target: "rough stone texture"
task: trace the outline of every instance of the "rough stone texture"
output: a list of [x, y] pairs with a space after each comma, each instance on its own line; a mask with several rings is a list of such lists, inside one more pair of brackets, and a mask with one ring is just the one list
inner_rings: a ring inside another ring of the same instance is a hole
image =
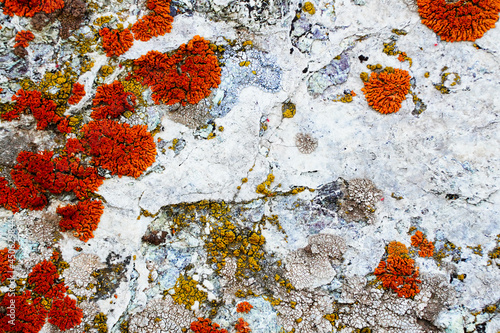
[[[127, 78], [130, 61], [152, 50], [171, 52], [197, 34], [214, 43], [222, 68], [221, 85], [198, 105], [186, 107], [155, 105], [147, 88], [142, 95], [144, 102], [126, 122], [147, 125], [154, 133], [158, 153], [155, 164], [138, 179], [107, 176], [98, 193], [106, 208], [93, 238], [85, 243], [67, 233], [59, 233], [56, 209], [61, 203], [76, 200], [71, 194], [49, 195], [50, 205], [43, 211], [15, 213], [0, 209], [0, 250], [17, 239], [21, 246], [15, 271], [20, 279], [39, 261], [49, 258], [56, 247], [71, 267], [64, 273], [76, 294], [96, 293], [76, 281], [91, 282], [89, 266], [106, 273], [110, 287], [95, 302], [83, 301], [84, 323], [72, 331], [81, 333], [85, 324], [92, 326], [95, 314], [106, 313], [109, 332], [118, 332], [124, 320], [138, 331], [148, 328], [178, 333], [194, 319], [194, 313], [160, 297], [174, 285], [180, 273], [192, 277], [207, 290], [208, 300], [197, 309], [196, 316], [210, 317], [227, 329], [232, 329], [239, 315], [235, 311], [235, 304], [246, 299], [255, 307], [246, 318], [254, 332], [279, 332], [282, 327], [297, 332], [331, 332], [332, 324], [323, 316], [336, 313], [336, 327], [346, 326], [340, 332], [369, 328], [374, 332], [493, 332], [500, 330], [500, 276], [498, 250], [499, 169], [499, 114], [500, 23], [473, 43], [446, 43], [420, 22], [415, 0], [312, 0], [315, 14], [305, 13], [299, 0], [173, 0], [171, 9], [174, 20], [171, 33], [143, 42], [137, 41], [119, 58], [107, 58], [95, 33], [101, 26], [126, 27], [148, 12], [144, 1], [89, 2], [84, 24], [78, 28], [83, 8], [77, 0], [71, 28], [44, 14], [34, 19], [0, 14], [0, 103], [8, 103], [26, 78], [38, 83], [47, 74], [71, 68], [87, 93], [80, 103], [63, 111], [87, 124], [97, 86]], [[223, 217], [212, 216], [207, 223], [198, 210], [187, 227], [177, 229], [174, 219], [165, 213], [172, 205], [202, 201], [227, 202], [233, 209], [230, 221], [240, 230], [260, 229], [265, 240], [261, 271], [249, 272], [248, 279], [233, 279], [239, 262], [230, 254], [221, 270], [209, 263], [205, 244], [213, 224], [223, 225]], [[67, 137], [51, 131], [36, 131], [32, 115], [22, 115], [20, 121], [0, 122], [0, 176], [9, 180], [18, 152], [60, 148]], [[411, 76], [411, 91], [396, 114], [383, 115], [370, 108], [363, 94], [360, 74], [375, 64], [407, 70]], [[412, 299], [398, 298], [392, 291], [380, 289], [372, 275], [392, 240], [407, 245], [422, 278], [421, 292]], [[409, 228], [421, 230], [436, 245], [434, 258], [419, 258], [410, 245]], [[15, 34], [21, 30], [30, 30], [36, 35], [21, 59], [14, 54]], [[298, 149], [296, 133], [309, 133], [319, 144], [304, 155]], [[383, 52], [385, 42], [412, 59], [412, 63]], [[296, 105], [294, 118], [283, 118], [282, 105], [287, 101]], [[266, 195], [256, 192], [256, 186], [266, 181], [269, 174], [275, 176]], [[347, 92], [356, 92], [349, 103], [333, 102]], [[76, 29], [68, 39], [60, 38], [65, 28]], [[96, 19], [110, 15], [110, 21], [98, 26]], [[102, 76], [103, 66], [113, 66], [112, 74]], [[142, 240], [156, 231], [159, 239]], [[56, 88], [48, 89], [55, 99]], [[47, 324], [44, 331], [55, 330]]]

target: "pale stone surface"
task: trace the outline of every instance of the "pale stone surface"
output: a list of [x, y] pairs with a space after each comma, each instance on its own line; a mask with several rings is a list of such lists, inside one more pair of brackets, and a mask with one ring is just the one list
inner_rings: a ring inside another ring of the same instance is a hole
[[[302, 332], [329, 332], [333, 327], [323, 316], [336, 312], [340, 315], [336, 325], [347, 325], [343, 332], [369, 327], [375, 332], [497, 332], [499, 328], [500, 275], [498, 259], [488, 257], [499, 245], [499, 178], [500, 44], [500, 23], [475, 42], [445, 43], [421, 22], [413, 0], [314, 0], [315, 15], [303, 12], [299, 1], [231, 0], [178, 0], [172, 4], [177, 11], [171, 33], [145, 42], [137, 41], [118, 61], [135, 59], [151, 50], [170, 52], [197, 34], [226, 48], [221, 84], [203, 104], [213, 123], [203, 129], [167, 116], [175, 107], [153, 104], [148, 89], [144, 95], [149, 107], [138, 107], [137, 114], [125, 121], [160, 129], [157, 160], [140, 178], [108, 177], [98, 191], [106, 206], [94, 238], [84, 244], [70, 233], [58, 233], [55, 210], [67, 197], [52, 198], [46, 211], [11, 213], [0, 208], [0, 249], [11, 243], [7, 230], [12, 227], [21, 243], [18, 273], [26, 275], [34, 264], [51, 256], [48, 246], [60, 247], [64, 260], [73, 265], [65, 273], [76, 294], [92, 296], [94, 288], [77, 293], [95, 278], [75, 280], [95, 269], [125, 267], [110, 280], [118, 297], [83, 305], [86, 315], [107, 314], [109, 331], [120, 332], [120, 324], [128, 320], [131, 332], [179, 332], [195, 320], [194, 313], [159, 295], [173, 287], [180, 273], [192, 276], [209, 291], [209, 300], [220, 304], [214, 320], [229, 330], [240, 315], [233, 310], [241, 299], [235, 293], [253, 291], [257, 296], [246, 296], [255, 307], [246, 318], [254, 332], [278, 332], [281, 327]], [[263, 268], [242, 281], [235, 279], [238, 263], [231, 252], [222, 271], [209, 262], [207, 236], [222, 223], [199, 209], [190, 225], [179, 229], [169, 209], [179, 203], [194, 203], [201, 200], [226, 201], [232, 207], [229, 220], [241, 230], [260, 228], [265, 238]], [[59, 39], [57, 27], [50, 26], [36, 33], [25, 60], [12, 55], [15, 32], [29, 29], [28, 18], [0, 16], [0, 71], [1, 103], [8, 102], [20, 86], [16, 78], [38, 81], [77, 52]], [[391, 290], [376, 289], [372, 273], [385, 253], [385, 246], [394, 239], [410, 247], [410, 227], [423, 231], [438, 251], [451, 242], [457, 247], [441, 260], [416, 258], [422, 277], [422, 291], [413, 299], [399, 299]], [[427, 107], [419, 115], [409, 94], [398, 113], [383, 115], [370, 108], [362, 92], [361, 72], [368, 72], [367, 63], [408, 70], [412, 78], [412, 89]], [[47, 131], [36, 131], [31, 115], [23, 115], [20, 122], [0, 122], [0, 176], [8, 176], [19, 150], [53, 149], [60, 138]], [[377, 190], [366, 200], [375, 210], [369, 218], [350, 219], [341, 211], [347, 190], [339, 185], [354, 180], [368, 180]], [[100, 68], [110, 61], [98, 46], [86, 55], [95, 62], [93, 68], [77, 79], [85, 86], [86, 96], [66, 114], [82, 114], [87, 122]], [[78, 32], [92, 37], [91, 20], [126, 9], [121, 15], [125, 27], [146, 12], [145, 4], [126, 2], [101, 6]], [[319, 234], [343, 240], [341, 254], [329, 255], [310, 241]], [[412, 65], [383, 53], [384, 43], [393, 42], [412, 59]], [[300, 132], [317, 140], [316, 148], [304, 155], [297, 147], [296, 138]], [[255, 191], [271, 172], [275, 178], [269, 189], [278, 195], [267, 198]], [[141, 239], [150, 230], [166, 232], [159, 246]], [[297, 105], [294, 118], [282, 118], [282, 105], [286, 100]], [[115, 70], [104, 82], [109, 83], [127, 74], [114, 62]], [[332, 102], [347, 91], [355, 91], [352, 103]], [[259, 224], [262, 218], [277, 215], [284, 233], [269, 221]], [[207, 317], [214, 305], [202, 303], [196, 315]], [[450, 94], [443, 94], [434, 87], [449, 73], [444, 84]], [[289, 294], [283, 288], [286, 277], [297, 287]], [[181, 149], [167, 149], [175, 138], [183, 141]], [[287, 192], [302, 186], [307, 189], [295, 195]], [[242, 49], [240, 44], [251, 39], [253, 46]], [[475, 246], [482, 245], [482, 256], [472, 251]], [[407, 35], [396, 35], [392, 29], [403, 29]], [[81, 60], [72, 59], [75, 69], [82, 65]], [[225, 39], [238, 41], [233, 47]], [[205, 139], [213, 131], [215, 139]], [[494, 304], [497, 310], [484, 310]]]

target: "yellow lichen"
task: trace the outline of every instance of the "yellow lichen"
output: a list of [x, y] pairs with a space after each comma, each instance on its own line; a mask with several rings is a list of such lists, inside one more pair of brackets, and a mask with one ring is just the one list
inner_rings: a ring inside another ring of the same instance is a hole
[[[204, 291], [198, 288], [198, 282], [190, 277], [180, 274], [173, 289], [175, 293], [172, 297], [176, 303], [180, 304], [184, 304], [187, 309], [191, 310], [191, 307], [197, 302], [201, 305], [207, 298], [207, 292]], [[168, 294], [167, 290], [164, 294]]]
[[315, 8], [312, 2], [306, 1], [308, 2], [305, 2], [302, 9], [303, 9], [303, 11], [308, 13], [312, 15], [316, 14], [315, 13]]

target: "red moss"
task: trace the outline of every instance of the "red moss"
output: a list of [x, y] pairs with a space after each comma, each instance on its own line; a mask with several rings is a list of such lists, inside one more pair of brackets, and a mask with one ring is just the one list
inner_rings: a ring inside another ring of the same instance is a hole
[[399, 295], [397, 296], [407, 298], [415, 296], [420, 290], [417, 284], [422, 282], [418, 279], [419, 273], [418, 267], [414, 267], [414, 261], [407, 256], [408, 250], [404, 244], [394, 241], [388, 245], [388, 257], [386, 261], [381, 260], [374, 272], [378, 280], [382, 282], [384, 288], [390, 288]]
[[15, 40], [17, 43], [13, 46], [15, 47], [19, 47], [17, 46], [24, 47], [24, 48], [29, 46], [29, 42], [33, 40], [35, 36], [34, 35], [31, 31], [27, 31], [23, 30], [24, 31], [19, 31], [16, 35]]
[[63, 217], [59, 223], [61, 231], [75, 230], [74, 235], [75, 237], [79, 237], [82, 241], [86, 242], [91, 238], [93, 238], [93, 233], [97, 228], [99, 221], [104, 209], [102, 202], [98, 200], [93, 201], [88, 199], [78, 203], [75, 205], [70, 205], [63, 207], [58, 207], [56, 212]]
[[364, 88], [361, 89], [363, 92], [369, 105], [377, 111], [384, 114], [397, 112], [401, 108], [402, 102], [406, 97], [410, 89], [410, 76], [408, 71], [397, 69], [387, 70], [380, 73], [372, 72], [368, 81], [364, 83]]
[[152, 12], [144, 16], [136, 22], [133, 25], [131, 29], [136, 40], [147, 41], [154, 37], [161, 36], [171, 31], [173, 18], [170, 14], [170, 0], [147, 0], [147, 6]]
[[235, 327], [236, 333], [250, 333], [251, 331], [251, 330], [248, 323], [241, 318], [240, 317], [235, 325]]
[[37, 129], [40, 130], [46, 129], [51, 124], [57, 125], [57, 129], [61, 132], [68, 133], [72, 130], [69, 126], [69, 118], [61, 116], [56, 113], [57, 105], [54, 101], [43, 98], [41, 92], [37, 91], [27, 91], [20, 89], [12, 98], [15, 103], [13, 110], [0, 115], [3, 120], [10, 121], [19, 118], [20, 114], [30, 111], [37, 121]]
[[68, 296], [64, 296], [64, 298], [56, 298], [53, 300], [51, 309], [48, 315], [49, 317], [49, 323], [56, 325], [60, 330], [64, 330], [72, 328], [80, 324], [83, 316], [83, 311], [76, 306], [76, 300], [71, 298]]
[[229, 332], [225, 329], [220, 329], [219, 325], [215, 323], [212, 323], [210, 319], [208, 318], [198, 318], [198, 321], [192, 322], [190, 326], [190, 329], [195, 333], [227, 333]]
[[102, 38], [102, 46], [105, 51], [108, 57], [119, 56], [125, 53], [133, 44], [134, 39], [131, 33], [128, 29], [121, 30], [115, 29], [104, 28], [99, 31], [99, 33]]
[[210, 89], [218, 87], [220, 80], [221, 70], [218, 64], [218, 60], [209, 46], [209, 41], [206, 40], [199, 36], [195, 36], [188, 44], [182, 44], [171, 56], [155, 51], [151, 51], [144, 55], [134, 61], [136, 68], [134, 71], [134, 77], [144, 85], [150, 86], [153, 92], [152, 97], [156, 104], [163, 103], [170, 105], [177, 103], [184, 105], [187, 103], [196, 104], [202, 99], [210, 95]]
[[74, 105], [79, 103], [81, 100], [85, 95], [84, 85], [81, 84], [77, 82], [77, 83], [74, 84], [72, 88], [72, 94], [68, 100], [68, 104]]
[[249, 313], [250, 311], [253, 307], [251, 304], [245, 301], [240, 303], [237, 306], [237, 312], [240, 313]]
[[134, 112], [134, 107], [136, 104], [136, 98], [134, 94], [130, 92], [125, 92], [122, 83], [119, 81], [114, 81], [113, 83], [100, 86], [96, 89], [96, 94], [93, 100], [93, 110], [91, 117], [96, 120], [111, 118], [117, 118], [125, 112], [127, 111]]
[[131, 126], [128, 124], [122, 124], [112, 120], [104, 119], [106, 120], [93, 121], [85, 125], [82, 129], [83, 138], [81, 139], [81, 143], [89, 155], [92, 155], [92, 164], [102, 167], [121, 177], [124, 175], [138, 178], [146, 169], [154, 163], [156, 154], [156, 147], [151, 133], [147, 131], [147, 126], [141, 125]]
[[[0, 303], [0, 308], [5, 308], [7, 312], [0, 311], [0, 332], [33, 333], [38, 333], [45, 324], [45, 319], [48, 312], [42, 304], [42, 298], [33, 298], [30, 290], [26, 290], [22, 295], [13, 295], [9, 293], [6, 293]], [[12, 318], [9, 315], [9, 308], [13, 303], [15, 308]]]
[[451, 42], [460, 41], [473, 41], [483, 36], [486, 31], [495, 27], [495, 23], [499, 20], [500, 5], [500, 1], [496, 0], [460, 0], [453, 2], [448, 2], [445, 0], [417, 0], [418, 10], [422, 19], [422, 23], [431, 29], [440, 36], [442, 40]]
[[0, 0], [0, 3], [4, 3], [4, 7], [3, 10], [4, 14], [11, 16], [17, 15], [18, 16], [32, 17], [35, 14], [42, 11], [49, 14], [64, 7], [64, 0]]

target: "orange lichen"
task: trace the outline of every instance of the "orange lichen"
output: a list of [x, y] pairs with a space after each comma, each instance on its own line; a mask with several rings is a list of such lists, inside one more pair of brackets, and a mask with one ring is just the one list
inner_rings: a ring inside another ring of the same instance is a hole
[[415, 296], [420, 290], [417, 284], [422, 282], [418, 279], [419, 273], [418, 267], [414, 267], [414, 261], [408, 257], [408, 250], [404, 244], [394, 241], [388, 245], [388, 256], [386, 261], [381, 260], [374, 272], [378, 280], [382, 282], [384, 288], [390, 288], [399, 295], [397, 296], [407, 298]]
[[134, 112], [134, 107], [136, 104], [136, 98], [134, 94], [130, 92], [125, 92], [123, 85], [120, 81], [114, 81], [113, 83], [100, 86], [96, 89], [96, 94], [93, 100], [93, 110], [91, 117], [96, 120], [111, 118], [117, 118], [125, 112], [127, 111]]
[[211, 319], [207, 318], [198, 318], [198, 320], [191, 323], [190, 328], [194, 333], [227, 333], [229, 332], [225, 329], [220, 329], [219, 325], [211, 322]]
[[7, 332], [38, 333], [45, 324], [45, 319], [48, 311], [45, 308], [42, 303], [42, 298], [38, 297], [32, 297], [31, 291], [28, 290], [19, 295], [14, 295], [10, 293], [5, 293], [2, 300], [0, 302], [0, 308], [6, 309], [6, 311], [0, 311], [0, 332]]
[[11, 99], [16, 102], [12, 110], [6, 113], [2, 113], [0, 117], [4, 120], [9, 121], [19, 118], [20, 114], [28, 111], [29, 110], [37, 121], [37, 130], [41, 130], [45, 129], [52, 124], [56, 124], [59, 131], [64, 133], [68, 133], [72, 130], [69, 126], [69, 118], [61, 116], [56, 113], [57, 105], [54, 101], [43, 98], [41, 92], [35, 90], [33, 91], [27, 91], [20, 89]]
[[4, 14], [11, 16], [17, 15], [18, 16], [32, 17], [37, 13], [42, 11], [49, 14], [64, 7], [64, 0], [0, 0], [0, 3], [4, 3], [4, 7], [3, 10]]
[[52, 261], [44, 260], [33, 267], [32, 271], [29, 273], [27, 281], [30, 286], [35, 294], [49, 298], [51, 298], [62, 295], [68, 290], [62, 283], [58, 283], [59, 275], [56, 267]]
[[143, 125], [130, 126], [129, 124], [122, 124], [112, 120], [106, 119], [105, 120], [91, 121], [82, 128], [83, 137], [80, 142], [88, 154], [92, 156], [92, 163], [97, 166], [110, 170], [112, 174], [131, 176], [137, 178], [150, 166], [154, 163], [156, 154], [156, 148], [154, 140], [150, 132], [147, 131], [147, 126]]
[[419, 254], [420, 257], [432, 257], [434, 253], [434, 247], [433, 243], [427, 240], [424, 235], [421, 231], [416, 231], [416, 232], [411, 238], [411, 240], [412, 246], [417, 247], [420, 249]]
[[68, 104], [74, 105], [79, 103], [81, 100], [85, 95], [84, 85], [81, 84], [77, 82], [77, 83], [74, 84], [72, 88], [72, 94], [68, 100]]
[[384, 114], [397, 112], [401, 107], [402, 101], [406, 99], [406, 95], [409, 93], [410, 87], [410, 76], [407, 70], [393, 69], [387, 70], [378, 73], [376, 72], [372, 72], [368, 80], [364, 83], [364, 88], [361, 89], [365, 96], [369, 105], [377, 111]]
[[134, 78], [143, 84], [150, 86], [153, 92], [152, 97], [156, 104], [163, 103], [170, 105], [177, 103], [184, 105], [187, 103], [196, 104], [202, 99], [210, 95], [210, 89], [218, 87], [220, 80], [221, 70], [218, 64], [218, 60], [209, 46], [209, 41], [206, 40], [199, 36], [195, 36], [188, 44], [183, 44], [171, 55], [164, 54], [156, 51], [151, 51], [135, 60]]
[[133, 24], [131, 29], [136, 40], [147, 41], [154, 37], [161, 36], [171, 31], [173, 18], [170, 14], [170, 4], [171, 0], [147, 0], [147, 7], [152, 11], [147, 15], [146, 15]]
[[34, 35], [31, 31], [27, 31], [23, 30], [24, 31], [19, 31], [16, 35], [15, 40], [17, 43], [13, 46], [15, 47], [19, 47], [17, 46], [23, 47], [27, 47], [29, 46], [29, 42], [33, 40], [35, 36]]
[[251, 331], [251, 330], [248, 323], [241, 318], [240, 317], [235, 325], [235, 327], [236, 333], [250, 333]]
[[99, 34], [102, 38], [102, 46], [105, 51], [108, 57], [119, 56], [125, 53], [133, 44], [134, 39], [129, 29], [120, 30], [116, 29], [103, 28], [99, 32]]
[[[33, 267], [27, 278], [27, 282], [24, 286], [27, 290], [17, 295], [6, 293], [1, 295], [0, 308], [6, 309], [6, 311], [0, 311], [0, 332], [12, 332], [35, 333], [39, 332], [44, 325], [47, 315], [49, 315], [49, 322], [57, 326], [62, 330], [73, 328], [80, 323], [83, 316], [83, 311], [75, 306], [77, 301], [64, 294], [67, 292], [67, 288], [59, 278], [59, 274], [56, 265], [51, 261], [44, 260]], [[23, 287], [23, 284], [18, 284], [18, 289]]]
[[103, 178], [99, 176], [96, 169], [91, 167], [84, 167], [76, 156], [61, 156], [54, 157], [54, 152], [50, 151], [46, 151], [35, 153], [23, 151], [17, 156], [17, 163], [11, 171], [11, 176], [15, 186], [10, 188], [4, 178], [0, 178], [0, 192], [8, 195], [7, 200], [0, 200], [0, 204], [5, 208], [15, 212], [19, 211], [19, 208], [23, 209], [38, 210], [42, 209], [48, 204], [47, 193], [60, 194], [64, 192], [73, 192], [81, 200], [88, 197], [90, 193], [97, 191], [98, 187], [102, 184]]
[[57, 213], [64, 217], [60, 220], [59, 224], [61, 231], [74, 230], [74, 236], [85, 242], [94, 237], [93, 233], [97, 228], [99, 221], [104, 209], [102, 202], [99, 200], [91, 200], [87, 199], [76, 204], [57, 208]]
[[68, 296], [64, 296], [64, 298], [57, 298], [53, 299], [51, 309], [48, 315], [49, 317], [49, 323], [56, 325], [60, 330], [64, 330], [72, 328], [80, 324], [83, 316], [83, 311], [76, 306], [76, 300], [71, 298]]
[[417, 0], [418, 10], [422, 19], [422, 23], [438, 34], [442, 40], [451, 42], [460, 41], [473, 41], [483, 36], [486, 31], [495, 27], [495, 23], [499, 20], [500, 5], [500, 1], [496, 0], [460, 0], [451, 2], [444, 0]]
[[251, 304], [245, 301], [240, 303], [237, 306], [237, 312], [240, 313], [249, 313], [250, 311], [253, 307]]
[[19, 247], [17, 242], [9, 248], [5, 248], [0, 251], [0, 282], [4, 282], [7, 279], [13, 277], [13, 266], [16, 261], [15, 256], [15, 252]]

